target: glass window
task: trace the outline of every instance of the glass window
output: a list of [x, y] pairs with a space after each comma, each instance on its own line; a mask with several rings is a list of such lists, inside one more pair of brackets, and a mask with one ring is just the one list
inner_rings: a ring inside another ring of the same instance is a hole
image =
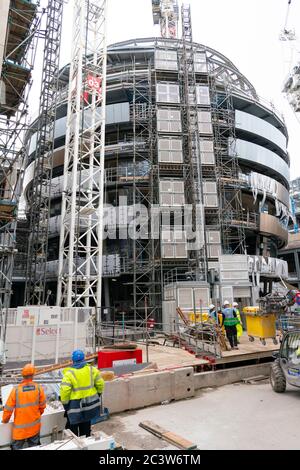
[[167, 83], [158, 83], [157, 86], [157, 102], [174, 103], [180, 103], [179, 86], [179, 85]]
[[167, 109], [159, 109], [157, 112], [157, 127], [159, 132], [166, 132], [175, 133], [180, 132], [182, 131], [181, 118], [181, 113], [179, 110]]

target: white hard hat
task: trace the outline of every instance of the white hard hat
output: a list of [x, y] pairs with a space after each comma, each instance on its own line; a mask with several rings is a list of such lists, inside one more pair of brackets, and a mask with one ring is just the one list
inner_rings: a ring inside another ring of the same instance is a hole
[[238, 307], [238, 303], [237, 302], [233, 302], [233, 307]]
[[224, 307], [226, 305], [230, 305], [228, 301], [226, 301], [228, 300], [224, 301]]
[[209, 310], [211, 310], [215, 308], [215, 305], [211, 304], [210, 306], [209, 304]]

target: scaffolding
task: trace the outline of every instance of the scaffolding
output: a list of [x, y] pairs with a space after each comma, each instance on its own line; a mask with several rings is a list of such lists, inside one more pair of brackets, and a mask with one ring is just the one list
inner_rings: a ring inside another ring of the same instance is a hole
[[182, 115], [182, 120], [184, 140], [185, 170], [185, 177], [186, 203], [192, 204], [192, 216], [191, 225], [194, 236], [193, 246], [189, 254], [189, 269], [196, 274], [196, 280], [207, 281], [208, 266], [207, 261], [207, 250], [203, 201], [204, 203], [202, 170], [201, 161], [199, 131], [197, 98], [195, 64], [195, 53], [192, 35], [191, 6], [183, 4], [181, 12], [182, 20], [182, 50], [178, 52], [181, 56], [179, 61], [183, 108]]
[[49, 0], [47, 8], [47, 15], [45, 28], [46, 32], [45, 37], [41, 89], [39, 107], [39, 117], [37, 122], [36, 143], [33, 180], [29, 196], [31, 201], [29, 219], [30, 231], [28, 241], [25, 294], [25, 305], [40, 305], [45, 303], [46, 289], [46, 269], [48, 246], [48, 231], [50, 212], [51, 187], [56, 116], [58, 88], [59, 67], [62, 21], [64, 0]]
[[17, 1], [9, 3], [7, 28], [0, 85], [1, 91], [0, 116], [0, 329], [0, 364], [5, 363], [5, 343], [7, 323], [7, 316], [12, 290], [12, 275], [15, 255], [17, 251], [16, 246], [16, 231], [17, 219], [22, 215], [18, 213], [18, 204], [22, 188], [22, 181], [27, 153], [25, 148], [23, 139], [28, 126], [28, 111], [29, 97], [32, 81], [32, 72], [34, 65], [37, 41], [40, 35], [42, 13], [38, 10], [39, 2], [26, 2]]
[[72, 55], [70, 70], [66, 141], [65, 150], [61, 229], [60, 236], [57, 305], [68, 306], [97, 306], [97, 320], [101, 321], [102, 266], [104, 175], [105, 126], [106, 84], [106, 63], [107, 59], [106, 40], [106, 0], [74, 0]]
[[216, 170], [218, 187], [219, 205], [219, 217], [222, 241], [222, 249], [224, 254], [246, 254], [246, 242], [245, 229], [247, 225], [243, 212], [242, 194], [239, 176], [241, 172], [236, 151], [235, 116], [235, 112], [232, 99], [232, 92], [230, 84], [223, 86], [221, 90], [218, 90], [216, 78], [211, 69], [210, 78], [211, 108], [214, 136], [214, 149], [216, 161]]

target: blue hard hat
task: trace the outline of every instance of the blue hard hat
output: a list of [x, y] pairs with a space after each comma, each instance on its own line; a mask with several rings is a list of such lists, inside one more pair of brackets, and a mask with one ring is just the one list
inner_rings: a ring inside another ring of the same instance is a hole
[[83, 361], [85, 359], [85, 355], [83, 351], [81, 350], [75, 350], [74, 352], [73, 350], [72, 357], [72, 361], [75, 363]]

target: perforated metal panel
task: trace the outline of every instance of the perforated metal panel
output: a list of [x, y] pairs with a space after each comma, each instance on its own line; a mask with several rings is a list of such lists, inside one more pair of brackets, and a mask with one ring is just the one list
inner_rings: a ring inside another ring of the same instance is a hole
[[204, 86], [198, 85], [196, 89], [197, 100], [197, 104], [205, 106], [209, 106], [210, 104], [210, 97], [209, 88], [208, 86]]
[[251, 298], [251, 294], [250, 287], [234, 287], [233, 289], [233, 293], [235, 298]]
[[159, 70], [178, 70], [178, 63], [177, 52], [175, 51], [168, 51], [156, 50], [155, 53], [155, 68]]
[[156, 89], [156, 98], [157, 102], [168, 103], [180, 103], [179, 86], [180, 85], [168, 83], [167, 82], [163, 83], [162, 82], [157, 84]]
[[172, 206], [184, 205], [185, 200], [184, 193], [184, 185], [183, 181], [175, 180], [172, 181], [168, 180], [160, 180], [160, 204], [163, 206], [167, 205]]
[[231, 286], [222, 286], [221, 289], [222, 301], [224, 302], [226, 300], [231, 303], [233, 302], [233, 290]]
[[170, 133], [174, 132], [174, 133], [183, 131], [182, 130], [181, 117], [181, 112], [177, 110], [169, 109], [158, 109], [157, 114], [157, 127], [159, 132], [170, 132]]
[[208, 69], [207, 62], [206, 54], [204, 53], [195, 53], [194, 58], [195, 63], [194, 64], [195, 72], [198, 73], [207, 73]]
[[208, 253], [210, 258], [219, 258], [222, 252], [221, 246], [219, 245], [208, 245]]
[[178, 288], [177, 295], [178, 301], [178, 305], [182, 308], [193, 309], [193, 302], [194, 304], [193, 297], [193, 289], [191, 288]]
[[215, 182], [204, 182], [203, 186], [203, 190], [204, 194], [216, 194], [217, 192], [217, 186]]
[[213, 134], [211, 117], [211, 112], [207, 111], [198, 111], [198, 116], [199, 130], [200, 134]]
[[159, 162], [166, 162], [181, 163], [183, 162], [182, 139], [162, 138], [158, 140], [158, 148]]
[[[203, 308], [207, 307], [209, 305], [210, 301], [209, 294], [209, 290], [206, 288], [195, 288], [194, 291], [195, 307], [198, 309], [202, 307]], [[201, 304], [200, 302], [201, 300]]]
[[218, 196], [216, 195], [204, 195], [204, 205], [207, 207], [218, 207], [219, 204], [218, 200]]
[[207, 231], [207, 242], [210, 244], [220, 244], [221, 242], [221, 235], [219, 231]]

